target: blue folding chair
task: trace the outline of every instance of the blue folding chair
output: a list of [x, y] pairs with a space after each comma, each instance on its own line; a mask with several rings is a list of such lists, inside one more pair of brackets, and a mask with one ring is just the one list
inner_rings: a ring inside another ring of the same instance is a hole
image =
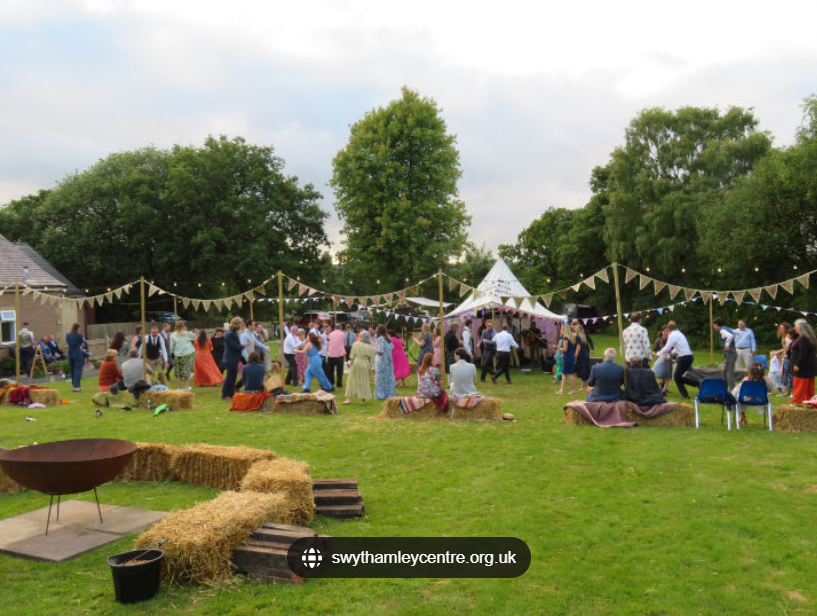
[[753, 362], [757, 362], [761, 364], [764, 368], [764, 370], [768, 372], [768, 360], [766, 355], [754, 355], [753, 358]]
[[773, 412], [772, 405], [768, 398], [767, 386], [765, 381], [742, 381], [738, 396], [736, 408], [736, 422], [739, 429], [738, 413], [743, 411], [742, 407], [747, 406], [758, 406], [763, 407], [764, 415], [764, 425], [766, 425], [766, 417], [768, 414], [768, 422], [769, 430], [773, 431]]
[[[728, 431], [731, 430], [731, 413], [733, 410], [733, 399], [727, 388], [726, 380], [720, 379], [707, 378], [702, 380], [700, 386], [698, 394], [694, 400], [696, 429], [699, 428], [699, 404], [717, 404], [721, 406], [722, 413], [721, 420], [723, 425], [723, 414], [726, 413]], [[735, 417], [737, 422], [737, 410]]]

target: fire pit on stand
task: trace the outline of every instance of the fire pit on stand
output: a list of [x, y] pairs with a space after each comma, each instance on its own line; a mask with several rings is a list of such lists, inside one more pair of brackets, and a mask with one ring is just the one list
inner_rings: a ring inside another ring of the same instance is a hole
[[94, 490], [99, 516], [102, 524], [102, 515], [96, 487], [112, 479], [124, 469], [137, 449], [134, 442], [116, 439], [76, 439], [39, 444], [0, 452], [0, 466], [7, 475], [24, 487], [42, 492], [50, 496], [46, 535], [48, 531], [54, 496], [58, 499], [56, 520], [59, 521], [60, 496]]

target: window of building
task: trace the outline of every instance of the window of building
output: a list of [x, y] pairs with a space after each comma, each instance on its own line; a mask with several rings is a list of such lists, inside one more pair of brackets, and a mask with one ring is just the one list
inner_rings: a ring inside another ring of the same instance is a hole
[[5, 345], [14, 345], [16, 342], [16, 314], [15, 310], [0, 310], [0, 344]]

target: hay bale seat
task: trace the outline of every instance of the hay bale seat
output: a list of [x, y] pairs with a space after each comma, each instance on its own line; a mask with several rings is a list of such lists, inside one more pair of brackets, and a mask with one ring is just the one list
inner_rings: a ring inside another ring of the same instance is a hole
[[133, 482], [138, 481], [175, 481], [179, 479], [175, 470], [175, 460], [180, 451], [179, 447], [162, 443], [152, 443], [136, 442], [137, 450], [126, 468], [116, 477], [115, 481]]
[[280, 494], [286, 498], [292, 509], [293, 519], [292, 524], [303, 526], [310, 526], [315, 514], [315, 503], [313, 485], [308, 463], [296, 461], [288, 458], [278, 458], [273, 460], [262, 460], [253, 464], [242, 480], [240, 487], [241, 492], [250, 491], [254, 492]]
[[275, 522], [289, 524], [295, 523], [292, 510], [284, 494], [227, 491], [212, 500], [201, 503], [190, 509], [173, 512], [156, 525], [138, 537], [134, 545], [135, 549], [145, 548], [166, 538], [167, 542], [161, 548], [165, 553], [162, 569], [162, 578], [165, 583], [172, 584], [188, 583], [210, 585], [224, 580], [230, 576], [232, 568], [230, 562], [233, 550], [248, 541], [252, 532], [266, 523]]
[[62, 400], [60, 392], [55, 389], [31, 389], [29, 392], [29, 397], [32, 403], [40, 403], [46, 406], [57, 406], [61, 405]]
[[242, 446], [232, 447], [198, 444], [184, 446], [173, 459], [173, 471], [180, 481], [223, 490], [238, 490], [242, 480], [252, 465], [261, 460], [268, 460], [278, 458], [273, 451], [251, 448]]
[[279, 404], [274, 397], [267, 400], [267, 408], [269, 412], [296, 414], [307, 415], [319, 414], [323, 415], [328, 414], [326, 404], [323, 402], [315, 400], [302, 400], [295, 402], [283, 404]]
[[168, 390], [164, 391], [146, 391], [141, 394], [138, 401], [139, 408], [148, 408], [148, 401], [150, 401], [151, 410], [162, 404], [167, 404], [169, 411], [188, 410], [194, 408], [194, 395], [193, 391], [174, 390]]
[[[22, 491], [26, 489], [12, 479], [0, 467], [0, 495], [14, 493]], [[0, 448], [0, 452], [6, 449]]]
[[501, 402], [498, 398], [485, 397], [472, 409], [465, 409], [455, 406], [453, 401], [449, 401], [449, 410], [441, 413], [433, 403], [429, 403], [408, 414], [403, 413], [398, 402], [397, 398], [390, 398], [385, 401], [383, 410], [379, 417], [393, 419], [463, 419], [500, 421], [502, 419]]
[[773, 427], [775, 431], [804, 432], [817, 432], [817, 408], [804, 405], [792, 404], [784, 404], [775, 409], [773, 415]]
[[[626, 409], [626, 421], [631, 422], [638, 422], [639, 426], [648, 427], [694, 427], [694, 409], [691, 404], [680, 403], [670, 412], [656, 417], [650, 418], [639, 415], [629, 408]], [[564, 416], [564, 422], [569, 425], [585, 425], [596, 426], [582, 414], [571, 407], [566, 406], [563, 408]]]

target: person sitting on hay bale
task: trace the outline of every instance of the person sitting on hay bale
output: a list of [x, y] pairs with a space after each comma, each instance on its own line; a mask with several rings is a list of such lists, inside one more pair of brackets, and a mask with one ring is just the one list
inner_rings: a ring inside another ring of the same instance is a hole
[[427, 353], [423, 357], [422, 362], [418, 371], [418, 387], [417, 396], [421, 398], [426, 398], [431, 399], [440, 412], [444, 412], [448, 410], [448, 396], [446, 391], [442, 387], [442, 377], [439, 368], [432, 366], [434, 359], [434, 354]]
[[588, 383], [592, 388], [587, 397], [588, 402], [615, 402], [621, 399], [624, 380], [624, 368], [614, 362], [616, 355], [615, 349], [609, 348], [604, 351], [604, 361], [600, 364], [594, 365], [591, 370]]
[[652, 406], [658, 404], [664, 404], [666, 400], [658, 383], [655, 374], [651, 369], [643, 367], [643, 358], [638, 355], [633, 355], [628, 362], [627, 375], [627, 384], [623, 395], [624, 399], [632, 402], [640, 406]]
[[461, 347], [455, 350], [454, 355], [457, 360], [450, 368], [450, 376], [451, 380], [450, 387], [452, 397], [474, 396], [478, 394], [476, 386], [477, 372], [475, 364], [469, 363], [470, 356], [468, 352], [465, 348]]
[[100, 367], [98, 378], [98, 386], [100, 392], [110, 392], [111, 386], [123, 380], [123, 376], [118, 365], [118, 352], [114, 350], [109, 349], [105, 353], [103, 362]]
[[264, 378], [265, 372], [263, 360], [258, 352], [254, 351], [248, 355], [248, 363], [242, 368], [242, 378], [244, 386], [244, 393], [248, 394], [264, 392]]

